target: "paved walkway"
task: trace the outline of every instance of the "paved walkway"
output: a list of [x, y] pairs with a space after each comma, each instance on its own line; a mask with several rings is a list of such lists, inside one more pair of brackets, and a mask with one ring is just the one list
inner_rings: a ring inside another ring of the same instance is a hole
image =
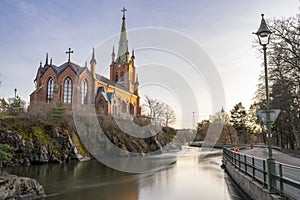
[[[285, 153], [283, 153], [277, 150], [273, 149], [273, 158], [278, 162], [291, 165], [298, 166], [300, 167], [300, 158], [295, 157]], [[244, 149], [241, 149], [240, 152], [245, 154], [250, 155], [261, 158], [265, 159], [268, 158], [268, 148], [262, 147], [255, 147], [252, 149], [248, 148]]]

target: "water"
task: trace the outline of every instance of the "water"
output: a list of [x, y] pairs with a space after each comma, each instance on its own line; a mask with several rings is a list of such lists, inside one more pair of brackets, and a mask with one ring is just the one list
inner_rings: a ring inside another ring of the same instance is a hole
[[37, 179], [44, 187], [48, 196], [46, 200], [79, 199], [124, 200], [183, 200], [181, 199], [190, 200], [223, 200], [237, 200], [244, 199], [239, 191], [234, 187], [232, 182], [220, 167], [221, 163], [221, 155], [212, 155], [205, 158], [200, 158], [200, 153], [198, 148], [189, 148], [187, 152], [175, 163], [162, 170], [153, 173], [141, 174], [131, 174], [117, 171], [107, 167], [95, 160], [78, 163], [74, 162], [72, 163], [44, 165], [13, 168], [10, 172], [18, 175], [31, 177]]

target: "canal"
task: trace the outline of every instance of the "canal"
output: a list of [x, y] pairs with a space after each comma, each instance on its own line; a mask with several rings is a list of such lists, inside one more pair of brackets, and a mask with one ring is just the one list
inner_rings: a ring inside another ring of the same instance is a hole
[[96, 160], [77, 163], [78, 162], [59, 164], [40, 165], [23, 167], [18, 167], [11, 169], [11, 173], [22, 176], [26, 176], [37, 179], [44, 187], [48, 196], [46, 200], [64, 200], [69, 199], [74, 200], [81, 199], [122, 200], [183, 200], [181, 199], [190, 200], [237, 200], [244, 199], [242, 194], [236, 188], [230, 179], [220, 167], [222, 159], [220, 153], [216, 152], [202, 159], [200, 149], [196, 148], [190, 148], [173, 164], [155, 173], [132, 174], [117, 171], [103, 165]]

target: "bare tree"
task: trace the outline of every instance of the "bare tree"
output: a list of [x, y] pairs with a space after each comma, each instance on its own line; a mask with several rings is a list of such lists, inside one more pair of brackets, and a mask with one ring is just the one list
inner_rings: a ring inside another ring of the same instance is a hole
[[157, 99], [153, 99], [147, 96], [145, 96], [145, 102], [142, 106], [143, 110], [143, 114], [144, 113], [153, 120], [157, 122], [161, 123], [161, 119], [163, 115], [163, 106], [162, 102], [161, 102]]
[[149, 96], [145, 96], [145, 100], [143, 106], [142, 104], [143, 112], [144, 113], [149, 117], [156, 123], [161, 124], [165, 126], [169, 126], [170, 124], [174, 124], [174, 123], [176, 120], [176, 116], [174, 111], [171, 106], [157, 99], [150, 98]]
[[171, 106], [167, 105], [169, 104], [164, 104], [164, 114], [165, 122], [165, 126], [169, 126], [169, 124], [174, 124], [176, 120], [176, 116], [174, 111]]

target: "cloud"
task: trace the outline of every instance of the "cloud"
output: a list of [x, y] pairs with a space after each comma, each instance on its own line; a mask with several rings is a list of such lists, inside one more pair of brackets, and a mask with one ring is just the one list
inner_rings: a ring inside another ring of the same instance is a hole
[[31, 17], [37, 16], [37, 11], [34, 5], [30, 3], [27, 1], [22, 1], [16, 0], [13, 2], [17, 4], [16, 5], [21, 12], [26, 15], [33, 16]]

